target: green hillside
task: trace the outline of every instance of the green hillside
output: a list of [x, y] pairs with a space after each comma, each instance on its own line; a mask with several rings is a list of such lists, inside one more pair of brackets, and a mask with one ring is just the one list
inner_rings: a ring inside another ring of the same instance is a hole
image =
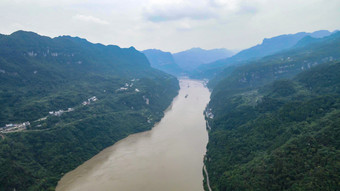
[[209, 175], [211, 187], [215, 190], [333, 190], [339, 189], [340, 176], [339, 175], [340, 167], [338, 158], [340, 157], [340, 143], [339, 139], [340, 133], [340, 80], [339, 76], [340, 68], [340, 62], [332, 62], [319, 65], [298, 75], [293, 80], [279, 80], [264, 86], [248, 90], [244, 89], [233, 92], [229, 97], [224, 99], [224, 106], [215, 105], [214, 99], [219, 99], [213, 96], [210, 105], [215, 115], [214, 119], [209, 119], [210, 126], [208, 150], [205, 162]]
[[339, 135], [340, 99], [340, 62], [340, 33], [336, 33], [330, 36], [320, 39], [306, 37], [299, 41], [294, 48], [236, 67], [231, 70], [224, 70], [229, 73], [221, 80], [216, 81], [211, 97], [207, 112], [210, 113], [207, 118], [210, 127], [208, 149], [205, 162], [209, 175], [212, 190], [338, 190], [340, 180], [339, 173], [340, 167], [338, 159], [340, 143], [338, 139]]
[[[237, 67], [233, 66], [229, 67], [224, 70], [217, 76], [214, 79], [210, 80], [208, 85], [211, 89], [218, 85], [213, 93], [217, 94], [220, 90], [223, 91], [231, 89], [233, 90], [238, 89], [250, 88], [262, 85], [276, 79], [292, 77], [299, 73], [319, 64], [328, 62], [340, 59], [340, 54], [339, 50], [340, 46], [340, 32], [339, 32], [321, 39], [316, 39], [308, 36], [302, 39], [293, 48], [259, 59], [246, 62]], [[227, 92], [223, 92], [224, 95]]]
[[4, 132], [0, 134], [0, 190], [54, 190], [57, 182], [63, 174], [73, 169], [96, 154], [100, 151], [132, 133], [148, 130], [163, 117], [163, 112], [170, 104], [172, 100], [177, 94], [179, 86], [176, 78], [152, 68], [144, 55], [133, 48], [122, 49], [117, 46], [106, 46], [99, 44], [92, 44], [84, 39], [66, 36], [54, 38], [45, 37], [31, 32], [18, 31], [10, 35], [1, 35], [0, 40], [0, 127], [10, 124], [19, 124], [29, 120], [30, 124], [18, 132]]
[[[229, 71], [235, 68], [235, 66], [239, 66], [247, 63], [253, 61], [260, 59], [264, 57], [278, 53], [292, 48], [302, 39], [309, 36], [316, 39], [325, 37], [331, 35], [332, 33], [326, 30], [314, 31], [316, 32], [310, 33], [302, 32], [294, 34], [289, 34], [281, 35], [270, 38], [265, 38], [262, 43], [257, 45], [241, 51], [233, 56], [229, 58], [217, 60], [217, 61], [197, 67], [196, 70], [191, 73], [191, 76], [195, 78], [201, 78], [215, 79], [212, 81], [223, 79], [224, 76], [229, 74]], [[225, 71], [221, 73], [224, 69]]]

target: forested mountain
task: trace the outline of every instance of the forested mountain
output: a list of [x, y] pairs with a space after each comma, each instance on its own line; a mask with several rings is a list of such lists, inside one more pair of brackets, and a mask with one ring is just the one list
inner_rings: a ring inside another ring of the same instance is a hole
[[164, 52], [160, 50], [154, 49], [150, 49], [142, 51], [148, 59], [152, 67], [161, 70], [165, 72], [176, 76], [181, 74], [182, 73], [182, 69], [177, 65], [171, 53], [169, 52]]
[[184, 70], [188, 72], [190, 72], [194, 69], [200, 65], [209, 63], [224, 58], [226, 58], [231, 56], [235, 53], [231, 51], [226, 49], [216, 49], [206, 50], [199, 48], [193, 48], [188, 50], [172, 54], [177, 64]]
[[117, 46], [106, 46], [99, 44], [93, 44], [83, 39], [75, 37], [64, 36], [53, 38], [45, 37], [31, 32], [19, 31], [9, 35], [0, 35], [0, 102], [1, 106], [0, 117], [0, 139], [0, 190], [53, 190], [57, 182], [63, 174], [73, 169], [96, 154], [103, 149], [132, 133], [148, 130], [163, 116], [163, 111], [168, 107], [179, 88], [177, 79], [151, 67], [146, 57], [132, 47], [127, 49], [122, 49]]
[[302, 38], [294, 48], [249, 63], [240, 67], [236, 67], [214, 87], [209, 105], [206, 112], [209, 125], [209, 142], [207, 147], [206, 164], [212, 189], [221, 191], [228, 190], [338, 190], [340, 181], [338, 159], [340, 155], [340, 143], [338, 138], [340, 134], [340, 76], [340, 32], [321, 39], [309, 37]]
[[252, 47], [241, 51], [230, 58], [222, 59], [216, 61], [211, 63], [199, 66], [191, 75], [195, 78], [212, 78], [216, 75], [222, 70], [226, 67], [236, 65], [240, 65], [247, 61], [254, 60], [291, 48], [296, 45], [296, 43], [306, 36], [310, 36], [314, 38], [322, 38], [331, 35], [332, 33], [326, 30], [322, 30], [320, 31], [316, 31], [312, 33], [300, 32], [300, 33], [284, 35], [277, 36], [269, 39], [265, 38], [261, 44]]
[[[239, 73], [238, 79], [233, 79], [240, 81], [234, 84], [236, 86], [243, 87], [243, 85], [252, 86], [266, 82], [270, 78], [270, 80], [285, 77], [290, 77], [306, 69], [318, 64], [338, 59], [340, 58], [339, 50], [340, 36], [340, 31], [329, 36], [322, 38], [314, 38], [307, 36], [299, 41], [295, 46], [291, 48], [272, 55], [261, 58], [240, 63], [237, 65], [227, 67], [212, 79], [209, 82], [208, 86], [211, 88], [218, 84], [221, 80], [228, 79], [228, 76], [233, 73]], [[246, 83], [242, 83], [243, 80]], [[219, 84], [225, 84], [224, 82]]]

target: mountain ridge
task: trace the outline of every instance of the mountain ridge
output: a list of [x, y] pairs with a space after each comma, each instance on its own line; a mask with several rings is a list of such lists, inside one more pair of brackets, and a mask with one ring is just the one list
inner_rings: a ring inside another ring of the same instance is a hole
[[[340, 144], [337, 138], [340, 132], [339, 128], [340, 104], [339, 96], [340, 79], [338, 74], [340, 69], [340, 31], [323, 38], [304, 37], [294, 47], [262, 58], [249, 61], [241, 65], [224, 69], [225, 75], [212, 88], [211, 100], [205, 112], [208, 125], [209, 139], [205, 163], [209, 176], [211, 189], [219, 191], [235, 190], [336, 190], [340, 179], [337, 172], [339, 170], [336, 160], [340, 155]], [[205, 191], [208, 189], [205, 180]]]
[[171, 103], [173, 98], [177, 95], [179, 87], [178, 80], [174, 77], [151, 67], [149, 62], [145, 55], [133, 48], [122, 49], [117, 46], [110, 45], [94, 44], [78, 37], [63, 36], [54, 38], [45, 37], [32, 32], [19, 31], [11, 35], [5, 35], [0, 38], [0, 154], [0, 190], [54, 190], [57, 183], [63, 174], [72, 170], [105, 148], [124, 138], [130, 134], [149, 130], [164, 116], [164, 111]]
[[182, 73], [182, 69], [178, 66], [170, 52], [165, 52], [158, 49], [146, 49], [148, 50], [140, 51], [144, 54], [145, 54], [149, 61], [152, 67], [163, 71], [170, 74], [177, 76], [181, 74]]
[[206, 78], [211, 79], [215, 76], [222, 70], [226, 67], [241, 64], [250, 60], [254, 60], [266, 56], [291, 48], [301, 39], [306, 36], [311, 35], [315, 37], [320, 38], [331, 35], [332, 33], [326, 30], [320, 30], [311, 33], [303, 32], [292, 34], [286, 34], [277, 36], [270, 38], [264, 38], [261, 44], [256, 45], [247, 49], [242, 50], [233, 56], [229, 58], [218, 60], [214, 62], [207, 64], [199, 66], [197, 68], [191, 75], [192, 77], [197, 78]]
[[213, 61], [219, 59], [229, 57], [234, 54], [234, 52], [223, 48], [206, 50], [201, 48], [191, 48], [191, 49], [175, 53], [173, 55], [176, 62], [182, 69], [189, 72], [201, 64], [205, 64]]

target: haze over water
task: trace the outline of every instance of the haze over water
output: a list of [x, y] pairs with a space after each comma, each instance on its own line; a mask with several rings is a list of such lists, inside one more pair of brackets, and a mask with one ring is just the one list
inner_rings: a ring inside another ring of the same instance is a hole
[[206, 145], [208, 141], [208, 136], [205, 127], [205, 121], [203, 112], [209, 100], [210, 94], [207, 88], [203, 86], [202, 82], [186, 79], [181, 79], [180, 84], [181, 88], [179, 94], [174, 100], [171, 108], [165, 114], [164, 118], [150, 131], [132, 135], [118, 142], [112, 146], [104, 150], [74, 170], [68, 173], [60, 180], [56, 189], [58, 191], [73, 191], [96, 190], [139, 191], [143, 190], [152, 191], [196, 191], [203, 190], [202, 182], [203, 178], [202, 172], [203, 162], [203, 157], [206, 151]]

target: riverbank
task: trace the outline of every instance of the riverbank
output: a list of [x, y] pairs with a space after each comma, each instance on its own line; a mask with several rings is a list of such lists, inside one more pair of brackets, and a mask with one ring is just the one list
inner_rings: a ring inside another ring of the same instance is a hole
[[206, 167], [205, 163], [203, 167], [204, 179], [204, 185], [203, 185], [205, 190], [206, 188], [208, 191], [212, 191], [211, 187], [210, 186], [210, 182], [208, 173]]
[[131, 135], [103, 151], [74, 170], [66, 174], [59, 182], [57, 187], [57, 191], [69, 190], [73, 191], [82, 190], [109, 190], [113, 188], [126, 191], [133, 190], [145, 190], [152, 191], [161, 190], [165, 191], [169, 190], [203, 190], [202, 184], [203, 176], [202, 171], [203, 161], [202, 159], [206, 151], [206, 146], [208, 139], [205, 124], [205, 120], [202, 112], [209, 101], [210, 93], [207, 88], [203, 86], [202, 82], [183, 78], [180, 82], [181, 88], [179, 93], [172, 103], [172, 107], [167, 110], [163, 119], [150, 131]]

